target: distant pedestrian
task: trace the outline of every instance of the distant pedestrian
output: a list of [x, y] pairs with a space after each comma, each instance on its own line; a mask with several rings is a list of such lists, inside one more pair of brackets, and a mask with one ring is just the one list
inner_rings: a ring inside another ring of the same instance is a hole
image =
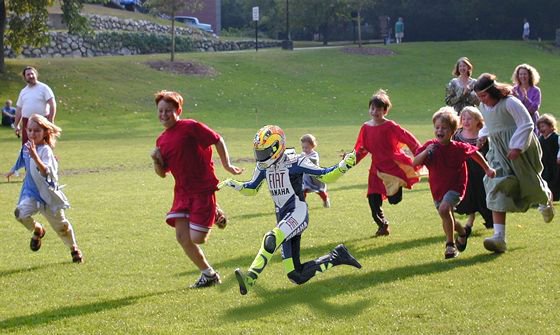
[[402, 43], [402, 40], [404, 36], [404, 24], [402, 16], [401, 18], [400, 16], [395, 24], [395, 35], [396, 43], [398, 44]]
[[14, 123], [16, 135], [22, 137], [22, 145], [28, 142], [27, 132], [25, 131], [28, 119], [32, 114], [38, 114], [46, 117], [50, 122], [54, 123], [56, 112], [56, 103], [54, 94], [50, 87], [42, 82], [38, 81], [38, 71], [33, 67], [27, 65], [22, 72], [23, 78], [27, 84], [20, 92], [16, 105], [16, 114]]
[[530, 32], [530, 25], [527, 19], [525, 17], [524, 19], [523, 30], [522, 34], [522, 38], [523, 40], [527, 41], [529, 40]]

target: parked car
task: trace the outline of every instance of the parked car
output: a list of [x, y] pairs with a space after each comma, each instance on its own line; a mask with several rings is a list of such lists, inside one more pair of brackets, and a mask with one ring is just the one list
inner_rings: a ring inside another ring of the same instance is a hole
[[213, 30], [211, 24], [208, 24], [199, 22], [198, 18], [190, 16], [175, 16], [175, 21], [177, 21], [185, 24], [192, 27], [211, 33], [213, 33]]

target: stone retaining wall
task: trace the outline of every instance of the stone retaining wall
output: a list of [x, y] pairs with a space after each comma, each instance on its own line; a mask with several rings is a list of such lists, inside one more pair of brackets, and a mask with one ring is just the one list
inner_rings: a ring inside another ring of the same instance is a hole
[[[91, 26], [94, 31], [91, 35], [71, 35], [65, 32], [50, 32], [50, 41], [47, 45], [40, 47], [24, 47], [20, 55], [16, 55], [10, 48], [5, 48], [4, 53], [7, 58], [21, 57], [26, 58], [77, 57], [93, 57], [98, 56], [167, 53], [171, 52], [171, 27], [157, 24], [147, 21], [139, 21], [94, 15], [88, 17]], [[228, 51], [234, 50], [255, 49], [255, 41], [223, 41], [216, 37], [196, 29], [186, 27], [176, 26], [176, 52], [183, 52], [194, 51], [205, 52]], [[259, 41], [259, 48], [280, 47], [281, 41]]]

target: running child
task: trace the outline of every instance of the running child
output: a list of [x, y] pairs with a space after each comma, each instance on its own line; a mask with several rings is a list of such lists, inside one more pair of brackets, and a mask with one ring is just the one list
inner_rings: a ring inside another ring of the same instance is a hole
[[[306, 197], [309, 192], [317, 193], [322, 200], [325, 208], [330, 208], [330, 200], [327, 191], [327, 185], [319, 180], [315, 177], [311, 175], [304, 174], [303, 179], [303, 185], [304, 197]], [[302, 149], [302, 153], [301, 155], [309, 159], [315, 165], [319, 166], [319, 154], [315, 149], [317, 145], [317, 141], [315, 137], [311, 134], [304, 134], [300, 139]]]
[[[488, 208], [486, 204], [486, 193], [484, 188], [483, 179], [485, 172], [472, 158], [467, 158], [468, 181], [465, 196], [457, 206], [455, 212], [468, 215], [467, 221], [464, 226], [467, 236], [471, 234], [476, 212], [480, 213], [484, 221], [485, 228], [493, 229], [492, 213]], [[460, 114], [460, 127], [451, 138], [455, 141], [467, 143], [476, 146], [480, 145], [479, 152], [484, 156], [488, 151], [488, 143], [481, 144], [477, 143], [479, 131], [484, 125], [483, 117], [478, 108], [472, 106], [468, 106], [463, 108]]]
[[65, 215], [65, 209], [69, 208], [69, 203], [66, 197], [59, 187], [58, 180], [58, 163], [53, 152], [57, 139], [60, 135], [61, 129], [41, 115], [33, 114], [28, 121], [26, 129], [28, 140], [21, 148], [19, 157], [12, 169], [5, 175], [8, 179], [20, 169], [25, 167], [26, 172], [17, 206], [15, 210], [15, 218], [33, 233], [30, 243], [31, 251], [38, 251], [41, 247], [46, 231], [45, 227], [35, 220], [33, 216], [40, 212], [46, 219], [62, 241], [70, 250], [72, 261], [76, 263], [83, 263], [84, 259], [81, 251], [78, 247], [72, 225]]
[[546, 181], [552, 193], [554, 201], [558, 201], [560, 197], [560, 137], [557, 132], [557, 122], [554, 116], [549, 114], [543, 114], [537, 121], [537, 128], [540, 134], [539, 141], [543, 152], [541, 160], [544, 168], [542, 174], [543, 179]]
[[354, 147], [358, 163], [369, 154], [371, 154], [371, 163], [369, 172], [367, 196], [373, 219], [378, 228], [374, 236], [386, 236], [390, 234], [389, 222], [386, 218], [382, 209], [383, 200], [387, 198], [390, 204], [399, 204], [402, 199], [402, 188], [405, 187], [409, 189], [419, 181], [418, 169], [412, 166], [412, 157], [402, 149], [405, 144], [413, 154], [421, 144], [410, 132], [386, 117], [392, 106], [389, 96], [384, 90], [378, 90], [369, 101], [369, 113], [372, 119], [364, 123], [361, 128]]
[[334, 266], [345, 264], [360, 268], [360, 264], [349, 252], [343, 244], [336, 246], [331, 252], [314, 260], [301, 264], [300, 259], [300, 248], [301, 236], [308, 224], [308, 207], [304, 199], [302, 187], [302, 179], [304, 174], [316, 175], [323, 182], [334, 182], [355, 165], [355, 153], [347, 154], [341, 162], [328, 168], [321, 168], [312, 163], [308, 158], [297, 154], [293, 148], [286, 149], [286, 139], [283, 130], [277, 126], [269, 125], [260, 129], [257, 133], [254, 140], [254, 150], [256, 165], [252, 179], [246, 183], [230, 179], [224, 180], [220, 185], [231, 187], [245, 195], [256, 195], [262, 184], [266, 182], [275, 205], [277, 222], [275, 228], [265, 234], [259, 252], [245, 274], [239, 268], [234, 271], [239, 284], [240, 292], [243, 296], [251, 289], [277, 249], [282, 247], [282, 257], [285, 270], [289, 279], [296, 284], [303, 284], [313, 277], [318, 272], [324, 272]]
[[183, 103], [183, 98], [179, 93], [170, 91], [161, 91], [156, 93], [155, 98], [159, 120], [165, 129], [156, 140], [156, 146], [151, 155], [153, 161], [155, 173], [164, 179], [167, 173], [171, 173], [175, 179], [174, 198], [172, 206], [166, 217], [167, 224], [175, 228], [177, 242], [181, 245], [186, 255], [201, 272], [199, 279], [189, 287], [200, 288], [221, 284], [221, 279], [219, 275], [209, 263], [199, 245], [206, 242], [217, 215], [221, 214], [216, 208], [216, 201], [215, 192], [217, 188], [218, 180], [215, 175], [212, 157], [212, 145], [214, 145], [225, 170], [233, 174], [240, 174], [243, 170], [231, 164], [225, 142], [221, 136], [204, 124], [191, 119], [180, 120]]
[[484, 246], [487, 250], [499, 253], [505, 252], [507, 248], [506, 241], [506, 212], [525, 212], [533, 205], [539, 204], [539, 209], [545, 222], [551, 222], [555, 214], [552, 202], [552, 194], [546, 183], [541, 176], [543, 168], [540, 157], [542, 152], [539, 142], [533, 131], [534, 125], [530, 115], [519, 99], [513, 96], [511, 86], [496, 81], [496, 75], [485, 73], [480, 75], [475, 86], [475, 90], [481, 102], [480, 106], [485, 122], [484, 128], [480, 131], [479, 136], [483, 139], [487, 137], [489, 141], [489, 151], [486, 156], [491, 167], [497, 171], [496, 178], [492, 179], [485, 178], [484, 182], [487, 193], [487, 206], [493, 212], [494, 232], [493, 236], [484, 240]]
[[[482, 167], [488, 177], [494, 177], [496, 172], [491, 168], [475, 146], [465, 143], [452, 140], [452, 136], [458, 128], [458, 118], [454, 108], [446, 106], [441, 108], [433, 115], [432, 120], [434, 127], [435, 138], [428, 141], [417, 150], [416, 156], [413, 161], [414, 165], [426, 165], [429, 172], [429, 184], [435, 206], [442, 220], [442, 225], [446, 238], [446, 246], [444, 254], [446, 259], [458, 257], [459, 251], [465, 251], [468, 237], [465, 230], [455, 219], [453, 211], [465, 194], [468, 178], [466, 160], [471, 158]], [[458, 237], [454, 241], [454, 231], [458, 232]]]

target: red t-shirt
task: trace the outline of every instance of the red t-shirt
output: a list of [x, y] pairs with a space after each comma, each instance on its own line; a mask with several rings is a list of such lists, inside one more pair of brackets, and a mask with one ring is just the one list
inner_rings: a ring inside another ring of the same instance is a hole
[[427, 142], [417, 150], [416, 155], [425, 150], [428, 145], [435, 143], [436, 147], [433, 152], [424, 162], [429, 171], [429, 184], [434, 201], [441, 201], [448, 191], [455, 191], [459, 193], [461, 198], [464, 196], [468, 179], [466, 160], [479, 149], [475, 146], [471, 145], [467, 143], [452, 141], [447, 145], [440, 145], [436, 138]]
[[176, 124], [172, 127], [163, 131], [156, 141], [156, 145], [160, 150], [165, 166], [167, 172], [171, 172], [175, 180], [175, 186], [174, 190], [176, 198], [184, 195], [215, 191], [217, 188], [218, 180], [214, 172], [214, 165], [212, 159], [212, 146], [219, 141], [221, 136], [204, 124], [190, 119], [185, 120], [178, 120]]

